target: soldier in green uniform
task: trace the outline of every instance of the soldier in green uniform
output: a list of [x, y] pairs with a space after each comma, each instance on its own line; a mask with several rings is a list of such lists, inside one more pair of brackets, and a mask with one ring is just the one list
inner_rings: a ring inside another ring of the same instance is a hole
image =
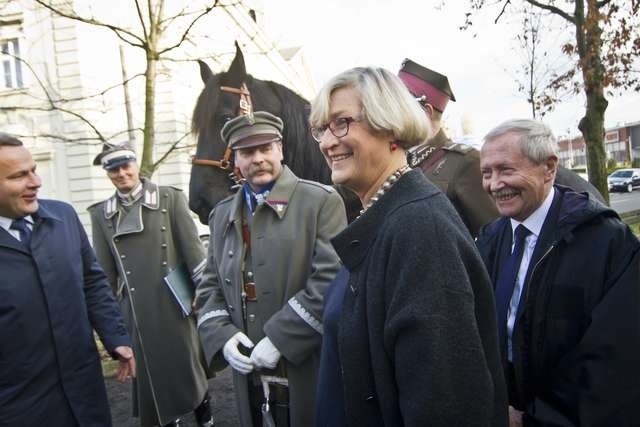
[[434, 137], [424, 143], [409, 150], [408, 157], [409, 165], [414, 168], [419, 167], [430, 180], [449, 198], [472, 235], [476, 237], [480, 227], [498, 217], [498, 212], [488, 195], [482, 190], [478, 151], [468, 145], [455, 143], [446, 135], [441, 125], [442, 115], [449, 100], [456, 101], [450, 86], [447, 77], [405, 58], [398, 75], [425, 111], [425, 116], [431, 123]]

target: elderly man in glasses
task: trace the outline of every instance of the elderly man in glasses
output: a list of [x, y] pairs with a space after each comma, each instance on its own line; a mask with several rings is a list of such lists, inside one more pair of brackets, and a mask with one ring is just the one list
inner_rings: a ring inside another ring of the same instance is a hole
[[277, 425], [313, 426], [316, 382], [323, 328], [322, 315], [325, 291], [339, 269], [339, 260], [329, 241], [346, 226], [345, 208], [341, 198], [333, 188], [297, 178], [282, 162], [282, 139], [283, 121], [267, 112], [256, 112], [230, 120], [222, 129], [222, 137], [234, 154], [234, 165], [241, 173], [245, 180], [242, 190], [219, 203], [211, 212], [209, 220], [211, 242], [203, 279], [197, 290], [195, 304], [198, 317], [198, 327], [207, 362], [216, 368], [225, 360], [233, 368], [234, 386], [242, 426], [263, 426], [261, 406], [265, 399], [263, 381], [269, 391], [270, 406]]

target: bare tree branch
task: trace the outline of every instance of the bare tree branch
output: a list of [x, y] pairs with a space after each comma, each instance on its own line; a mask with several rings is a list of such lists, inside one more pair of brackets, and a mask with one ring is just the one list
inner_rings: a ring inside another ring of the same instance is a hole
[[596, 3], [597, 8], [601, 8], [605, 6], [611, 2], [611, 0], [603, 0]]
[[527, 2], [535, 6], [548, 11], [557, 15], [574, 24], [575, 24], [575, 16], [571, 15], [559, 8], [550, 4], [545, 4], [535, 0], [524, 0]]
[[501, 11], [495, 19], [493, 24], [497, 24], [502, 15], [504, 14], [507, 7], [511, 2], [512, 1], [508, 0], [503, 4], [503, 6]]
[[[145, 41], [148, 40], [148, 31], [146, 27], [146, 23], [145, 23], [141, 8], [138, 0], [135, 0], [134, 2], [136, 10], [141, 26], [143, 34], [143, 38]], [[146, 42], [145, 45], [146, 47]]]
[[215, 0], [213, 4], [205, 9], [205, 10], [194, 19], [192, 21], [187, 28], [183, 33], [182, 36], [178, 42], [171, 46], [166, 48], [159, 51], [159, 55], [163, 54], [172, 50], [180, 46], [184, 42], [188, 35], [191, 29], [196, 23], [196, 22], [209, 13], [217, 6], [219, 0]]
[[[170, 146], [167, 150], [153, 165], [154, 169], [158, 167], [172, 152], [180, 148], [177, 146], [187, 137], [192, 133], [188, 132], [184, 134]], [[183, 148], [187, 148], [185, 147], [180, 147]]]
[[[68, 13], [51, 5], [50, 3], [44, 0], [35, 0], [35, 2], [46, 8], [59, 16], [92, 25], [107, 28], [114, 32], [119, 38], [128, 44], [142, 48], [144, 48], [145, 41], [132, 32], [124, 28], [99, 21], [93, 18], [86, 18], [74, 13]], [[137, 43], [124, 37], [126, 35], [137, 41]]]

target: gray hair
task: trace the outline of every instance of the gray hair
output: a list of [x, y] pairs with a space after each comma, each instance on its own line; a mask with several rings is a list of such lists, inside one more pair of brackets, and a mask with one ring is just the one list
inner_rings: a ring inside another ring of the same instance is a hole
[[519, 136], [516, 142], [525, 156], [536, 164], [540, 164], [546, 161], [549, 157], [553, 156], [558, 157], [557, 141], [550, 128], [541, 122], [529, 119], [512, 119], [504, 122], [494, 128], [485, 135], [484, 142], [488, 143], [506, 134], [512, 133]]
[[23, 145], [22, 141], [15, 137], [9, 134], [2, 132], [0, 132], [0, 146], [21, 146]]
[[357, 67], [345, 71], [331, 78], [321, 89], [311, 106], [311, 111], [309, 119], [311, 126], [319, 127], [330, 121], [331, 97], [336, 90], [347, 88], [352, 88], [359, 94], [364, 120], [375, 133], [391, 133], [395, 141], [401, 148], [406, 149], [423, 142], [432, 134], [430, 125], [424, 116], [424, 112], [399, 78], [394, 74], [385, 69], [377, 67]]

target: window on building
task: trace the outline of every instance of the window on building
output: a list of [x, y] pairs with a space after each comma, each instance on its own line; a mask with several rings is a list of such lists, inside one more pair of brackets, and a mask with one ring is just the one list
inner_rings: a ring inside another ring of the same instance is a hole
[[3, 77], [2, 81], [4, 88], [20, 88], [24, 86], [23, 80], [22, 65], [20, 59], [20, 47], [18, 38], [0, 40], [0, 50], [2, 54], [1, 60]]

